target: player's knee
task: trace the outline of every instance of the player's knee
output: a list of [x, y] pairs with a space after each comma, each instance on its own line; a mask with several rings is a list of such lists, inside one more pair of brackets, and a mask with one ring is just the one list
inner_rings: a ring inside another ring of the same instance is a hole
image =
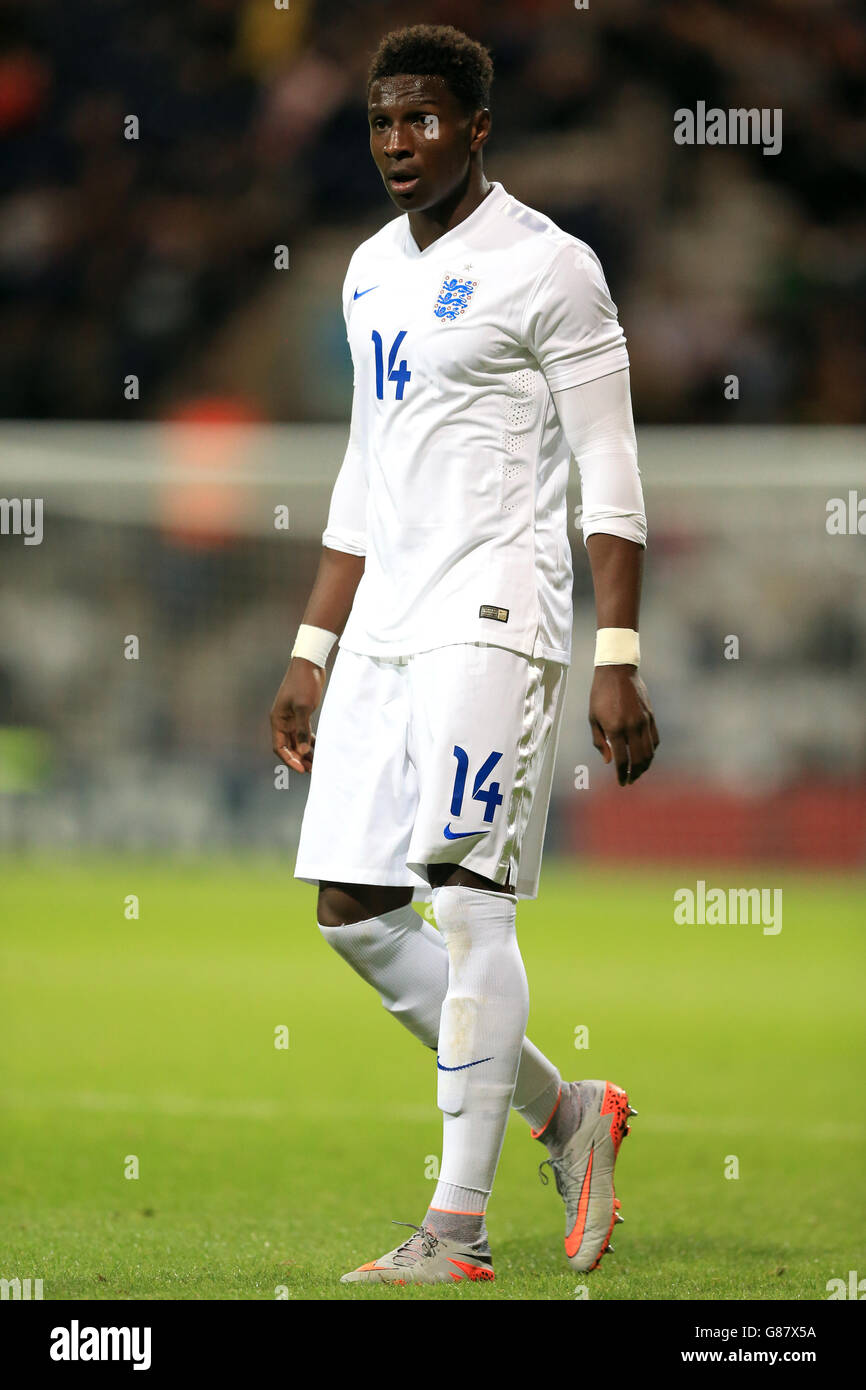
[[346, 911], [347, 905], [344, 895], [333, 886], [320, 888], [317, 901], [317, 921], [320, 926], [331, 927], [336, 927], [349, 924], [353, 920], [350, 908], [348, 916]]
[[434, 911], [437, 926], [444, 940], [453, 963], [457, 964], [463, 959], [470, 946], [473, 920], [473, 894], [464, 887], [455, 884], [436, 888], [433, 895]]
[[317, 922], [321, 935], [331, 948], [360, 973], [364, 974], [362, 964], [376, 948], [382, 934], [380, 925], [376, 919], [360, 907], [352, 898], [332, 885], [320, 890], [317, 909]]
[[407, 904], [412, 898], [412, 890], [397, 889], [368, 885], [320, 883], [317, 906], [317, 919], [320, 926], [331, 927], [347, 926], [375, 919]]
[[514, 908], [517, 898], [506, 893], [462, 885], [447, 885], [434, 890], [433, 901], [436, 923], [447, 947], [452, 967], [459, 968], [472, 950], [510, 938], [514, 928]]
[[375, 915], [366, 904], [361, 902], [349, 891], [336, 885], [320, 888], [317, 905], [317, 921], [320, 926], [332, 928], [354, 925]]

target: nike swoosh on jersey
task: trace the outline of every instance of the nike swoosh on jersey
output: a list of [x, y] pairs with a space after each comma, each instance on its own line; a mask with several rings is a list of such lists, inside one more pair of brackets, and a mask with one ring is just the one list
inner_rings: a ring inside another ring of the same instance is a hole
[[459, 838], [464, 838], [469, 836], [489, 833], [489, 830], [479, 830], [467, 832], [453, 832], [450, 828], [450, 824], [446, 824], [443, 833], [445, 838], [449, 840], [455, 840]]
[[487, 1061], [493, 1060], [493, 1056], [484, 1058], [465, 1064], [459, 1065], [455, 1067], [448, 1067], [441, 1064], [437, 1055], [437, 1069], [451, 1072], [469, 1068]]
[[359, 292], [357, 288], [355, 289], [353, 298], [356, 300], [360, 297], [362, 297], [376, 288], [378, 288], [378, 284], [374, 286]]

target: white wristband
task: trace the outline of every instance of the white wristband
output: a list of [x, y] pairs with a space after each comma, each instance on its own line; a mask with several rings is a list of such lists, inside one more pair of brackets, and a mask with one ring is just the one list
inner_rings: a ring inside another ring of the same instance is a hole
[[638, 667], [640, 662], [639, 632], [631, 629], [611, 628], [604, 628], [597, 631], [595, 656], [595, 666], [629, 664]]
[[310, 625], [301, 624], [290, 656], [303, 658], [322, 668], [326, 666], [327, 660], [333, 646], [337, 640], [337, 635], [327, 630]]

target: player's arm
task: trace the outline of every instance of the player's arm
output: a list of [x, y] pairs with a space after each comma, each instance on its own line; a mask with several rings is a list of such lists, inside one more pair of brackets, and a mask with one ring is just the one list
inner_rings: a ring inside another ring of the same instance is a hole
[[[635, 664], [596, 664], [590, 697], [589, 716], [594, 745], [607, 763], [613, 760], [620, 786], [632, 783], [648, 769], [660, 740], [647, 691]], [[637, 632], [642, 569], [643, 548], [633, 541], [600, 532], [588, 537], [586, 545], [592, 571], [596, 602], [598, 630], [625, 629]]]
[[[583, 535], [592, 570], [598, 632], [634, 633], [637, 640], [646, 523], [631, 406], [628, 368], [624, 368], [590, 382], [553, 393], [562, 427], [580, 469]], [[607, 762], [614, 762], [620, 786], [636, 781], [651, 763], [659, 737], [646, 688], [639, 675], [636, 662], [612, 658], [600, 641], [590, 699], [589, 717], [595, 746]]]
[[317, 575], [302, 620], [303, 636], [320, 650], [314, 658], [293, 654], [270, 711], [273, 752], [292, 769], [304, 773], [311, 769], [315, 738], [310, 729], [310, 717], [321, 701], [325, 683], [327, 651], [345, 628], [365, 566], [365, 539], [367, 485], [357, 412], [353, 406], [352, 426], [346, 454], [333, 490]]
[[[322, 698], [326, 677], [325, 666], [302, 656], [293, 654], [270, 711], [273, 752], [293, 770], [306, 773], [311, 767], [315, 738], [310, 729], [310, 718]], [[316, 577], [301, 624], [338, 636], [342, 632], [351, 610], [357, 588], [364, 571], [364, 557], [323, 547]]]

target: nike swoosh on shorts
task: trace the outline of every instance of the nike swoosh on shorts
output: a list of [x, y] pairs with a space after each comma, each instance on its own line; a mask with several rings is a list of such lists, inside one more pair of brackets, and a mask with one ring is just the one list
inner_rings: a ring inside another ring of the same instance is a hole
[[450, 830], [450, 824], [446, 824], [443, 833], [445, 838], [449, 840], [454, 840], [471, 836], [489, 833], [489, 830], [478, 830], [467, 832], [454, 832]]

